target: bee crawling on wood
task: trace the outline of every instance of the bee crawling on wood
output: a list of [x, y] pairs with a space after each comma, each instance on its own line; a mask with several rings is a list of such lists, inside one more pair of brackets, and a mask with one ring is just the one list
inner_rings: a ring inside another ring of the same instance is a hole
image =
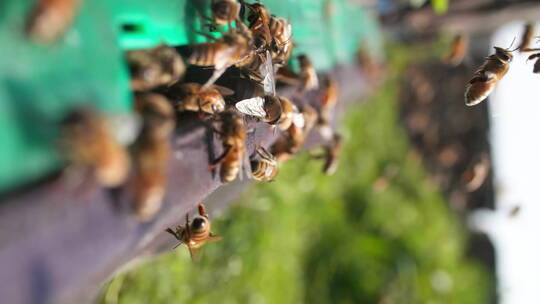
[[254, 156], [250, 159], [251, 165], [252, 175], [254, 179], [261, 181], [265, 181], [270, 182], [274, 180], [278, 173], [278, 164], [276, 158], [272, 154], [262, 147], [258, 147], [255, 152]]
[[291, 25], [287, 20], [283, 18], [278, 18], [271, 15], [269, 23], [269, 29], [272, 37], [271, 52], [273, 63], [279, 66], [285, 65], [288, 61], [292, 53], [293, 46], [292, 37], [292, 29]]
[[90, 169], [98, 182], [102, 185], [108, 187], [115, 187], [120, 185], [126, 180], [130, 166], [130, 159], [128, 153], [124, 148], [114, 137], [105, 118], [93, 111], [84, 109], [80, 109], [72, 112], [62, 123], [62, 136], [60, 140], [60, 146], [69, 160], [75, 167], [79, 166]]
[[[244, 61], [251, 55], [251, 42], [249, 34], [243, 30], [245, 28], [240, 26], [236, 29], [224, 34], [221, 38], [213, 42], [197, 44], [192, 46], [192, 54], [188, 59], [188, 63], [199, 66], [209, 66], [214, 67], [214, 72], [208, 81], [203, 85], [203, 89], [205, 89], [211, 85], [224, 73], [227, 68]], [[207, 37], [213, 39], [213, 37]]]
[[265, 95], [260, 97], [255, 97], [239, 101], [234, 105], [241, 113], [259, 118], [260, 120], [269, 124], [273, 125], [277, 124], [280, 120], [282, 113], [282, 109], [281, 104], [280, 97], [269, 95]]
[[465, 104], [468, 106], [473, 106], [478, 104], [488, 97], [498, 83], [505, 75], [513, 58], [512, 51], [498, 47], [495, 47], [495, 53], [487, 57], [483, 65], [474, 73], [473, 77], [466, 86], [465, 93]]
[[312, 107], [308, 105], [303, 105], [299, 107], [300, 115], [297, 115], [287, 130], [281, 133], [277, 140], [271, 147], [271, 153], [275, 156], [278, 161], [284, 161], [288, 159], [293, 155], [299, 152], [305, 141], [309, 133], [315, 124], [318, 115], [316, 110]]
[[135, 142], [133, 150], [135, 169], [133, 190], [135, 199], [134, 208], [136, 214], [140, 220], [145, 221], [150, 219], [158, 212], [161, 207], [166, 188], [166, 170], [171, 151], [169, 140], [175, 125], [175, 120], [174, 111], [168, 100], [161, 95], [148, 93], [136, 95], [136, 110], [140, 113], [143, 118], [143, 128], [141, 133]]
[[269, 10], [264, 5], [260, 3], [256, 3], [250, 4], [243, 1], [239, 2], [250, 10], [247, 16], [248, 27], [251, 32], [253, 36], [253, 43], [256, 50], [259, 51], [268, 50], [270, 47], [273, 40], [273, 37], [269, 27], [271, 18]]
[[266, 51], [266, 56], [264, 57], [264, 61], [260, 68], [260, 73], [262, 80], [262, 85], [264, 92], [264, 96], [258, 96], [238, 101], [235, 105], [236, 109], [240, 112], [247, 115], [256, 117], [262, 121], [273, 125], [277, 124], [280, 120], [282, 113], [282, 97], [276, 96], [275, 83], [275, 79], [271, 56], [269, 51]]
[[246, 136], [246, 132], [243, 119], [239, 114], [232, 110], [221, 112], [218, 119], [221, 124], [220, 128], [216, 131], [220, 136], [224, 150], [223, 154], [210, 164], [210, 168], [212, 169], [219, 165], [220, 167], [220, 178], [223, 183], [231, 182], [237, 177], [239, 173], [242, 174], [244, 159], [246, 155], [245, 148]]
[[287, 98], [283, 97], [279, 97], [279, 98], [281, 105], [282, 110], [281, 117], [279, 121], [278, 126], [280, 129], [284, 131], [288, 129], [291, 125], [295, 119], [298, 119], [298, 116], [301, 115], [298, 109], [294, 103]]
[[41, 42], [50, 43], [60, 38], [68, 29], [72, 25], [82, 0], [38, 0], [26, 24], [26, 32], [31, 39]]
[[324, 159], [323, 173], [327, 175], [333, 175], [336, 171], [341, 153], [342, 147], [342, 143], [341, 136], [335, 132], [331, 140], [328, 144], [324, 146], [324, 153], [321, 155], [312, 155], [312, 157], [319, 159]]
[[203, 203], [200, 203], [198, 207], [199, 215], [197, 216], [190, 222], [188, 213], [186, 216], [185, 226], [177, 226], [174, 230], [168, 227], [165, 231], [173, 235], [180, 243], [174, 247], [176, 248], [183, 243], [189, 250], [192, 260], [197, 260], [199, 256], [199, 248], [207, 242], [213, 242], [221, 240], [223, 237], [214, 235], [211, 231], [211, 223]]
[[179, 53], [174, 48], [162, 45], [152, 49], [132, 50], [127, 52], [126, 55], [131, 75], [131, 86], [134, 91], [146, 91], [155, 88], [159, 86], [170, 85], [178, 81], [185, 74], [185, 65]]
[[443, 59], [443, 61], [454, 66], [459, 65], [463, 60], [466, 54], [468, 45], [468, 37], [463, 34], [459, 34], [454, 37], [452, 42], [450, 51]]
[[172, 102], [176, 104], [176, 108], [180, 111], [190, 111], [209, 114], [211, 115], [225, 111], [225, 103], [224, 96], [228, 96], [234, 94], [234, 91], [227, 88], [216, 85], [211, 85], [205, 89], [199, 83], [178, 83], [167, 89], [167, 95]]

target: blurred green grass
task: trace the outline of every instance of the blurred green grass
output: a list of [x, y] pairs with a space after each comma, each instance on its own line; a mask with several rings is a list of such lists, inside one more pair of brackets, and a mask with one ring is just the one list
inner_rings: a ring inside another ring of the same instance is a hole
[[202, 250], [202, 260], [193, 264], [184, 247], [118, 276], [105, 286], [100, 303], [380, 303], [487, 303], [492, 279], [486, 270], [465, 256], [467, 233], [462, 222], [448, 208], [443, 198], [424, 171], [418, 157], [410, 153], [407, 138], [398, 123], [397, 99], [400, 71], [410, 61], [429, 51], [421, 48], [390, 48], [390, 59], [393, 69], [388, 80], [368, 102], [349, 111], [341, 127], [346, 142], [338, 172], [330, 178], [320, 173], [322, 164], [302, 155], [288, 162], [282, 169], [275, 183], [255, 185], [222, 216], [214, 220], [213, 232], [225, 237], [224, 241], [205, 245]]

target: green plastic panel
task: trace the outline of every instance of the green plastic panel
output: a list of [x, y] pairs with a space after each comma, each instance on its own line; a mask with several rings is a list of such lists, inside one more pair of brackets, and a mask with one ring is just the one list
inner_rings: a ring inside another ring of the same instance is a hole
[[[0, 66], [0, 192], [28, 183], [56, 170], [62, 165], [56, 149], [56, 140], [58, 136], [58, 122], [67, 112], [77, 106], [87, 105], [109, 114], [118, 114], [131, 112], [132, 97], [129, 87], [128, 71], [123, 55], [124, 50], [154, 47], [161, 44], [176, 46], [207, 41], [197, 31], [205, 31], [200, 24], [207, 23], [198, 16], [209, 15], [210, 0], [84, 0], [74, 24], [60, 40], [50, 45], [43, 45], [28, 40], [24, 33], [24, 26], [36, 0], [4, 0], [0, 5], [0, 40], [3, 46]], [[293, 39], [296, 46], [294, 54], [308, 53], [319, 71], [329, 71], [338, 64], [352, 63], [360, 41], [369, 40], [371, 48], [380, 48], [380, 36], [376, 24], [359, 5], [343, 0], [274, 0], [264, 2], [274, 15], [288, 19], [293, 27]]]

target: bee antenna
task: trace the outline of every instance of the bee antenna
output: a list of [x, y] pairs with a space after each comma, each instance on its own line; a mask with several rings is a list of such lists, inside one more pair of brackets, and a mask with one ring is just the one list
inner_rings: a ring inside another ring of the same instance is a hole
[[[508, 50], [511, 48], [514, 43], [516, 39], [515, 35], [510, 45], [507, 49]], [[518, 48], [519, 50], [519, 45], [517, 48], [510, 51], [511, 52], [513, 52], [517, 50]]]

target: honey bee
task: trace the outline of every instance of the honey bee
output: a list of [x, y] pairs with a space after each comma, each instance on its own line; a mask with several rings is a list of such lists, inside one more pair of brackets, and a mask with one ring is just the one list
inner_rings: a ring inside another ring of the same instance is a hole
[[271, 153], [275, 156], [278, 161], [285, 161], [293, 155], [299, 152], [304, 143], [307, 136], [315, 124], [318, 115], [316, 110], [312, 107], [308, 105], [303, 105], [299, 107], [300, 115], [295, 116], [291, 125], [286, 131], [282, 132], [271, 148]]
[[230, 24], [234, 21], [238, 19], [241, 6], [240, 3], [233, 0], [212, 0], [211, 8], [212, 14], [212, 19], [215, 25], [223, 25]]
[[225, 33], [221, 39], [215, 42], [205, 43], [194, 45], [192, 55], [188, 58], [188, 62], [193, 65], [202, 66], [213, 66], [215, 70], [209, 80], [203, 85], [203, 89], [205, 89], [214, 83], [225, 71], [229, 67], [245, 60], [251, 55], [251, 45], [247, 35], [237, 31], [238, 32]]
[[534, 32], [535, 28], [533, 23], [529, 22], [525, 24], [525, 25], [523, 34], [521, 38], [521, 42], [518, 48], [521, 52], [529, 51], [529, 46], [534, 35]]
[[490, 169], [490, 162], [489, 158], [487, 154], [482, 154], [480, 159], [472, 166], [466, 170], [464, 172], [461, 177], [462, 181], [465, 185], [465, 189], [469, 192], [473, 192], [479, 189], [484, 183], [489, 175]]
[[150, 219], [158, 212], [161, 207], [165, 193], [166, 183], [166, 169], [169, 159], [171, 151], [169, 138], [174, 128], [175, 124], [174, 110], [166, 98], [157, 94], [141, 94], [136, 96], [135, 107], [137, 112], [141, 114], [143, 118], [143, 128], [134, 145], [133, 154], [135, 166], [134, 183], [134, 193], [135, 198], [134, 209], [140, 220], [145, 221]]
[[488, 97], [495, 87], [500, 79], [502, 79], [509, 69], [509, 65], [513, 58], [512, 51], [498, 47], [495, 47], [495, 53], [487, 57], [483, 65], [474, 73], [473, 77], [466, 86], [465, 95], [465, 104], [468, 106], [473, 106], [478, 104]]
[[214, 235], [211, 231], [211, 224], [203, 202], [198, 205], [199, 216], [197, 216], [190, 222], [188, 213], [186, 216], [185, 226], [177, 226], [174, 230], [168, 227], [165, 231], [173, 235], [180, 243], [174, 247], [176, 248], [183, 243], [189, 250], [192, 260], [197, 260], [199, 255], [199, 248], [207, 242], [213, 242], [221, 240], [223, 237]]
[[276, 159], [272, 154], [262, 147], [257, 147], [254, 157], [251, 158], [251, 165], [252, 175], [256, 180], [269, 182], [273, 181], [278, 173], [278, 165]]
[[333, 77], [329, 76], [323, 80], [323, 87], [324, 89], [321, 100], [321, 105], [319, 116], [319, 124], [325, 125], [330, 123], [332, 112], [338, 100], [339, 88], [336, 80]]
[[303, 92], [318, 88], [319, 84], [317, 75], [314, 67], [310, 59], [307, 55], [303, 54], [298, 56], [300, 64], [300, 76], [301, 82], [300, 91]]
[[272, 37], [273, 37], [271, 45], [272, 57], [274, 64], [281, 66], [287, 63], [292, 53], [293, 44], [291, 40], [292, 36], [292, 29], [291, 25], [288, 21], [283, 18], [278, 18], [271, 15], [269, 23], [269, 29]]
[[218, 165], [220, 165], [220, 178], [223, 183], [231, 182], [236, 178], [243, 168], [243, 163], [245, 155], [245, 150], [246, 132], [243, 120], [241, 116], [232, 110], [231, 110], [220, 113], [219, 119], [221, 123], [221, 127], [218, 131], [223, 145], [224, 150], [223, 154], [214, 161], [210, 166], [211, 170]]
[[167, 95], [172, 102], [176, 103], [176, 108], [180, 111], [190, 111], [211, 114], [211, 115], [225, 111], [225, 101], [223, 97], [234, 94], [234, 92], [227, 88], [216, 85], [212, 85], [203, 90], [201, 85], [197, 83], [178, 83], [173, 86], [167, 91]]
[[527, 60], [532, 60], [536, 59], [536, 61], [533, 68], [533, 73], [540, 73], [540, 61], [539, 56], [540, 58], [540, 53], [536, 53], [531, 55], [530, 55]]
[[460, 34], [455, 36], [452, 42], [450, 53], [443, 58], [444, 62], [455, 66], [460, 64], [463, 60], [464, 56], [465, 57], [468, 45], [468, 39], [464, 34]]
[[255, 97], [247, 99], [242, 100], [236, 103], [235, 106], [241, 113], [259, 118], [260, 120], [269, 124], [273, 125], [277, 124], [280, 120], [282, 112], [280, 97], [269, 95], [265, 95], [261, 97]]
[[38, 0], [36, 5], [34, 8], [26, 25], [26, 31], [30, 38], [37, 41], [45, 43], [50, 43], [56, 40], [65, 33], [72, 24], [78, 11], [81, 0]]
[[281, 104], [282, 112], [281, 117], [279, 121], [278, 126], [281, 130], [287, 130], [291, 125], [295, 116], [300, 114], [298, 108], [288, 99], [284, 97], [279, 97], [280, 102]]
[[128, 51], [126, 55], [131, 75], [131, 86], [134, 91], [146, 91], [162, 85], [170, 85], [178, 81], [185, 74], [185, 65], [180, 55], [174, 48], [166, 46], [159, 46], [152, 49], [136, 50]]
[[257, 3], [249, 4], [243, 1], [240, 1], [243, 5], [247, 7], [250, 11], [247, 16], [248, 26], [251, 31], [253, 35], [253, 40], [255, 48], [258, 50], [268, 49], [272, 42], [272, 35], [270, 31], [269, 25], [270, 21], [270, 14], [267, 8], [261, 3]]
[[120, 185], [126, 180], [130, 166], [130, 159], [126, 150], [113, 137], [105, 119], [100, 115], [92, 111], [80, 109], [72, 112], [68, 116], [62, 123], [62, 137], [60, 141], [60, 145], [63, 149], [69, 161], [76, 166], [81, 166], [84, 168], [89, 168], [96, 179], [102, 185], [108, 187], [115, 187]]

